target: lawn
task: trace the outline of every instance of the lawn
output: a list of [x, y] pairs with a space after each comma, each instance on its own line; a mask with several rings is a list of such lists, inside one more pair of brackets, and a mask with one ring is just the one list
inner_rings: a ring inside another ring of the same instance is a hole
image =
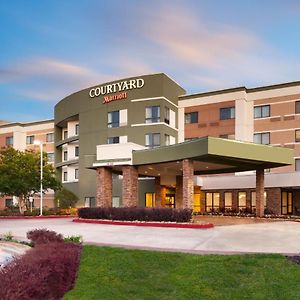
[[237, 255], [231, 256], [209, 255], [196, 255], [180, 253], [174, 253], [119, 249], [106, 247], [84, 246], [78, 278], [74, 289], [64, 296], [64, 300], [74, 299], [79, 300], [121, 299], [140, 300], [149, 299], [153, 300], [198, 299], [220, 299], [225, 300], [252, 299], [280, 299], [285, 300], [300, 299], [300, 266], [288, 261], [285, 257], [278, 255]]

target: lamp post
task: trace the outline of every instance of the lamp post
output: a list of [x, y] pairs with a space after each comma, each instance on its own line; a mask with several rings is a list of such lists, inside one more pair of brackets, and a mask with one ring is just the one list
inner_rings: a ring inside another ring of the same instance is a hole
[[40, 147], [40, 216], [44, 215], [43, 214], [43, 182], [43, 143], [41, 141], [35, 140], [34, 143], [35, 145], [39, 145]]

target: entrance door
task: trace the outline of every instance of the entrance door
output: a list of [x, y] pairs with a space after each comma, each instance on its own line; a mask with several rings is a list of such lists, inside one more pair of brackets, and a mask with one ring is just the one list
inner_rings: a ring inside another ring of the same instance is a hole
[[175, 208], [175, 195], [173, 194], [166, 194], [165, 201], [165, 206], [171, 208]]
[[293, 212], [293, 196], [292, 192], [288, 192], [284, 191], [281, 196], [281, 213], [284, 214], [292, 214]]

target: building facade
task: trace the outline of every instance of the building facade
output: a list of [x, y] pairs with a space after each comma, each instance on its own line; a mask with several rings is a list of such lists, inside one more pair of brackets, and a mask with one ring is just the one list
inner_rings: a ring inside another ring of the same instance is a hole
[[[34, 141], [40, 141], [43, 145], [44, 152], [47, 152], [48, 162], [54, 165], [54, 120], [44, 120], [42, 121], [33, 122], [25, 123], [12, 123], [4, 121], [0, 122], [0, 148], [8, 147], [12, 147], [18, 150], [22, 151], [27, 150], [40, 151], [38, 145], [34, 145]], [[17, 203], [17, 199], [8, 196], [6, 197], [0, 197], [0, 209], [10, 207]], [[50, 208], [54, 206], [54, 195], [53, 191], [48, 191], [43, 197], [43, 206]], [[38, 208], [40, 204], [38, 196], [35, 196], [33, 202], [33, 207]]]
[[[74, 192], [79, 198], [78, 206], [143, 206], [186, 207], [185, 202], [197, 212], [223, 210], [234, 211], [245, 210], [251, 212], [265, 209], [277, 214], [293, 214], [300, 210], [300, 129], [300, 82], [289, 83], [249, 89], [242, 87], [196, 94], [186, 94], [184, 89], [166, 75], [161, 73], [117, 80], [82, 90], [68, 96], [56, 104], [54, 120], [28, 123], [0, 123], [0, 146], [10, 145], [20, 150], [32, 149], [34, 139], [42, 141], [50, 162], [54, 160], [58, 176], [66, 188]], [[14, 200], [6, 198], [0, 201], [0, 208], [11, 204]], [[190, 170], [185, 174], [192, 174], [193, 182], [183, 174], [185, 169]], [[53, 193], [46, 205], [53, 206]], [[292, 152], [293, 161], [286, 157]], [[263, 193], [257, 189], [263, 185]], [[211, 149], [209, 145], [215, 145], [216, 149]], [[183, 194], [189, 194], [188, 198], [184, 198]]]

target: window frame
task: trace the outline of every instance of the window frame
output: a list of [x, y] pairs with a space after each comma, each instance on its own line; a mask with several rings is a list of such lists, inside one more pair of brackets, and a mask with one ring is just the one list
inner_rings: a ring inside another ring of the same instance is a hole
[[107, 140], [107, 144], [119, 144], [120, 142], [120, 136], [114, 136], [112, 137], [108, 137]]
[[198, 123], [199, 117], [199, 112], [197, 111], [192, 111], [194, 112], [189, 112], [184, 114], [184, 123], [187, 124], [194, 124]]
[[[155, 105], [153, 106], [147, 106], [145, 109], [145, 123], [159, 123], [161, 118], [160, 117], [160, 107], [159, 105]], [[148, 112], [146, 111], [150, 111], [150, 116], [148, 116]], [[154, 116], [155, 115], [157, 116]]]
[[27, 145], [31, 145], [34, 144], [35, 136], [33, 135], [28, 135], [30, 136], [26, 136], [26, 143]]
[[63, 161], [68, 161], [68, 150], [64, 150], [63, 153]]
[[[300, 142], [300, 129], [296, 130], [295, 131], [295, 142]], [[297, 131], [299, 133], [299, 137], [297, 139]]]
[[[295, 171], [300, 171], [300, 158], [295, 158]], [[299, 165], [297, 168], [298, 163]]]
[[[264, 132], [260, 133], [254, 133], [253, 137], [253, 141], [255, 144], [268, 145], [270, 144], [271, 137], [271, 133], [269, 132]], [[267, 135], [268, 135], [268, 143], [262, 143], [263, 139], [263, 135], [264, 136]], [[255, 140], [255, 137], [259, 137], [258, 136], [260, 137], [260, 141], [258, 144]]]
[[116, 128], [120, 127], [120, 112], [119, 110], [115, 110], [115, 111], [108, 112], [107, 117], [107, 127], [110, 128]]
[[79, 124], [75, 124], [75, 135], [78, 136], [79, 134]]
[[[220, 192], [205, 192], [205, 211], [208, 212], [216, 210], [214, 209], [220, 210], [220, 206], [221, 196]], [[212, 198], [212, 204], [211, 206], [209, 205], [208, 207], [207, 202], [207, 198], [208, 194], [211, 194]], [[217, 196], [218, 194], [218, 205], [214, 203], [216, 202], [215, 196]], [[210, 210], [207, 209], [210, 208]]]
[[68, 181], [68, 172], [67, 171], [63, 171], [63, 181], [66, 182]]
[[75, 146], [74, 150], [74, 154], [76, 158], [79, 157], [79, 146]]
[[[160, 147], [161, 143], [160, 141], [161, 135], [160, 133], [149, 133], [145, 134], [145, 146], [151, 149], [153, 148]], [[158, 136], [159, 140], [159, 144], [155, 144], [154, 142], [155, 140], [155, 136]], [[151, 143], [147, 144], [147, 136], [149, 136], [149, 142]]]
[[[48, 152], [47, 155], [47, 161], [50, 163], [54, 162], [55, 159], [54, 152]], [[52, 156], [53, 158], [53, 160], [49, 160], [49, 156]]]
[[[235, 106], [230, 106], [232, 107], [224, 107], [220, 108], [220, 112], [219, 110], [220, 116], [220, 120], [228, 120], [235, 119]], [[228, 112], [229, 110], [229, 114]]]
[[75, 168], [74, 173], [74, 179], [77, 180], [79, 179], [79, 168]]
[[299, 101], [295, 101], [295, 114], [300, 114], [300, 99]]
[[13, 142], [14, 142], [13, 136], [7, 136], [6, 139], [6, 146], [13, 146]]
[[[49, 143], [54, 142], [54, 134], [52, 131], [51, 133], [47, 133], [46, 136], [46, 142]], [[50, 137], [52, 138], [49, 138]]]
[[[271, 106], [269, 105], [261, 105], [259, 106], [255, 106], [254, 109], [254, 119], [257, 119], [270, 117], [271, 113]], [[264, 113], [264, 108], [268, 108], [268, 112], [266, 116]], [[258, 112], [258, 115], [255, 114]]]

